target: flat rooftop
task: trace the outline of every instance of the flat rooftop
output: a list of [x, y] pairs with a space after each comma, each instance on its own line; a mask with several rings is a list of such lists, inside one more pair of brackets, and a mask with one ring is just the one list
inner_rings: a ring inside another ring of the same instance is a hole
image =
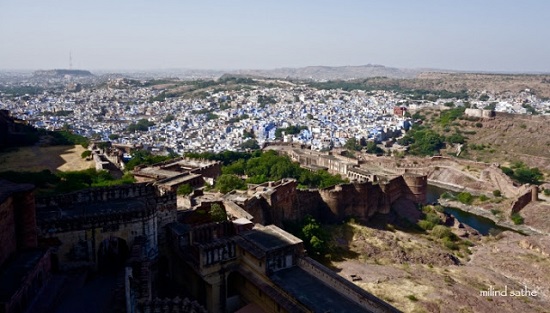
[[190, 173], [187, 175], [182, 176], [174, 178], [173, 178], [167, 181], [163, 181], [162, 184], [163, 185], [169, 186], [173, 186], [185, 183], [185, 182], [190, 181], [198, 177], [200, 177], [203, 175]]
[[148, 167], [141, 169], [138, 171], [134, 173], [138, 175], [141, 174], [159, 176], [159, 178], [166, 178], [175, 176], [181, 174], [180, 172], [173, 171], [161, 169], [157, 167]]
[[302, 240], [283, 230], [273, 225], [266, 226], [256, 225], [251, 231], [247, 232], [241, 234], [244, 238], [253, 243], [259, 248], [264, 251], [269, 251], [288, 246], [298, 244], [302, 242]]
[[299, 267], [295, 266], [290, 268], [278, 271], [271, 276], [271, 280], [305, 306], [314, 312], [347, 313], [361, 313], [370, 312], [344, 296], [325, 284], [314, 276]]

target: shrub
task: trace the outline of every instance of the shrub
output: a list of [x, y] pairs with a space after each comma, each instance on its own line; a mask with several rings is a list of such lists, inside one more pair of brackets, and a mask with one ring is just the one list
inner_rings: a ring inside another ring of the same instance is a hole
[[426, 220], [419, 220], [417, 224], [418, 226], [424, 230], [430, 230], [434, 228], [435, 224]]
[[493, 193], [493, 196], [497, 197], [501, 197], [501, 195], [502, 195], [500, 190], [495, 190], [491, 193]]
[[432, 223], [432, 224], [436, 225], [440, 224], [441, 221], [438, 215], [433, 213], [428, 213], [426, 216], [425, 220]]
[[486, 195], [482, 194], [483, 195], [479, 196], [479, 200], [482, 201], [487, 201], [489, 199]]
[[462, 203], [465, 204], [470, 204], [472, 203], [474, 198], [473, 197], [470, 193], [466, 192], [462, 192], [457, 195], [457, 200]]
[[457, 250], [459, 249], [459, 245], [451, 240], [451, 239], [446, 237], [446, 238], [443, 239], [443, 245], [447, 248], [451, 250]]
[[444, 192], [440, 197], [443, 199], [452, 199], [455, 197], [451, 194], [453, 193], [448, 192]]
[[524, 220], [522, 216], [518, 213], [513, 213], [511, 216], [511, 218], [515, 225], [519, 225], [524, 223]]
[[227, 220], [227, 215], [225, 210], [219, 204], [215, 203], [211, 206], [209, 213], [213, 221], [218, 222], [224, 221]]
[[178, 195], [184, 195], [184, 196], [188, 195], [193, 192], [193, 187], [189, 184], [183, 184], [178, 187], [177, 192]]
[[409, 295], [405, 297], [411, 301], [415, 302], [418, 301], [417, 297], [414, 295]]
[[450, 238], [454, 235], [453, 234], [449, 228], [443, 225], [438, 225], [434, 226], [431, 232], [431, 234], [438, 238]]
[[90, 150], [86, 150], [82, 152], [81, 157], [83, 158], [87, 158], [91, 156], [92, 152]]
[[550, 196], [550, 189], [545, 189], [543, 192], [545, 196]]

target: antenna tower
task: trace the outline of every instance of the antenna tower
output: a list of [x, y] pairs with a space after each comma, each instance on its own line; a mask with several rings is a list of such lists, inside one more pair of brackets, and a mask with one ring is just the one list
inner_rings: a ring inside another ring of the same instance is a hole
[[72, 70], [72, 52], [70, 52], [69, 59], [69, 69]]

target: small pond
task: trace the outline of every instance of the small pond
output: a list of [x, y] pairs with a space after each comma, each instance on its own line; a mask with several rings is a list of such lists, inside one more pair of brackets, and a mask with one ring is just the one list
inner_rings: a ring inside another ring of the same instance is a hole
[[[505, 229], [496, 225], [495, 222], [487, 218], [463, 211], [457, 208], [448, 207], [444, 207], [444, 212], [451, 214], [460, 222], [469, 226], [477, 230], [480, 234], [485, 235], [497, 233], [503, 231]], [[454, 192], [446, 189], [431, 185], [428, 185], [427, 196], [427, 203], [432, 203], [437, 202], [440, 196], [445, 192], [449, 192], [453, 193]]]

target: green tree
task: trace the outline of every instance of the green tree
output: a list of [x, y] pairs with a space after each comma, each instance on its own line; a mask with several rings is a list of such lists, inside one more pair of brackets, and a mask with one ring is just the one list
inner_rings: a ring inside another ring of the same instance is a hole
[[177, 190], [177, 194], [180, 195], [186, 196], [192, 193], [193, 191], [193, 187], [189, 184], [183, 184], [179, 186]]
[[226, 166], [222, 167], [222, 173], [225, 174], [243, 175], [245, 174], [246, 162], [244, 159], [240, 159]]
[[474, 198], [470, 193], [466, 192], [460, 192], [456, 197], [458, 201], [464, 204], [470, 204], [473, 202]]
[[260, 147], [256, 139], [249, 139], [247, 140], [240, 145], [241, 149], [248, 150], [255, 150], [260, 149]]
[[225, 210], [219, 204], [215, 203], [213, 204], [212, 204], [209, 212], [211, 217], [214, 222], [219, 222], [227, 220], [227, 214]]
[[360, 151], [362, 147], [361, 146], [359, 143], [356, 138], [352, 137], [353, 138], [349, 138], [344, 145], [344, 149], [345, 148], [352, 151]]
[[421, 128], [416, 130], [414, 129], [410, 131], [411, 133], [409, 138], [413, 138], [409, 148], [409, 152], [414, 155], [433, 155], [439, 153], [439, 151], [444, 145], [444, 138], [434, 131], [430, 129]]
[[543, 175], [538, 168], [532, 168], [522, 167], [514, 170], [514, 178], [519, 182], [523, 184], [527, 183], [530, 184], [540, 184], [543, 177]]
[[132, 123], [126, 128], [128, 132], [143, 131], [147, 131], [149, 127], [156, 125], [154, 123], [149, 121], [146, 119], [141, 119], [136, 123]]
[[91, 156], [92, 154], [93, 153], [89, 150], [86, 150], [82, 152], [81, 157], [83, 158], [87, 158]]
[[374, 141], [369, 141], [366, 146], [366, 150], [365, 151], [370, 154], [382, 154], [384, 151], [379, 147], [377, 145]]
[[236, 175], [228, 174], [222, 174], [217, 180], [215, 184], [216, 189], [223, 193], [226, 193], [232, 190], [237, 189], [244, 189], [246, 186], [244, 181], [237, 176]]
[[326, 231], [317, 220], [310, 216], [308, 216], [302, 221], [301, 238], [305, 244], [307, 249], [313, 254], [319, 256], [323, 256], [328, 249], [328, 243], [329, 235]]

